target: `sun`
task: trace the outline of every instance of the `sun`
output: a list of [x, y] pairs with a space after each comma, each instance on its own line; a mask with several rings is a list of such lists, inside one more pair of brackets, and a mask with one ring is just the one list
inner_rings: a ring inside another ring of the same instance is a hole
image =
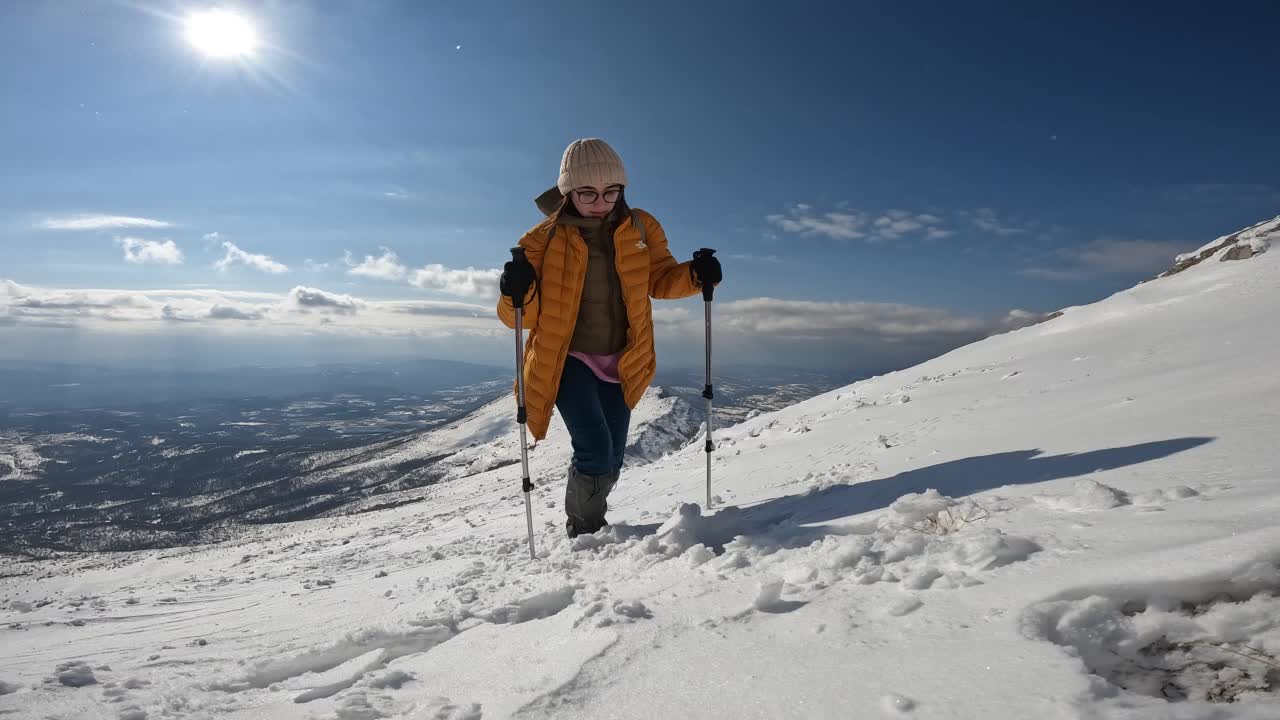
[[191, 14], [185, 21], [185, 34], [188, 41], [207, 57], [223, 59], [240, 58], [252, 55], [258, 44], [257, 34], [249, 20], [242, 16], [225, 10], [210, 10]]

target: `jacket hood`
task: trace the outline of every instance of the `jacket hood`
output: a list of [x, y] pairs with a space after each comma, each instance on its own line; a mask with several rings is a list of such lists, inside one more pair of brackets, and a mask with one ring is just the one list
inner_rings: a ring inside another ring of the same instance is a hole
[[548, 217], [555, 215], [564, 205], [566, 198], [561, 192], [557, 186], [553, 186], [544, 192], [534, 200], [539, 210]]

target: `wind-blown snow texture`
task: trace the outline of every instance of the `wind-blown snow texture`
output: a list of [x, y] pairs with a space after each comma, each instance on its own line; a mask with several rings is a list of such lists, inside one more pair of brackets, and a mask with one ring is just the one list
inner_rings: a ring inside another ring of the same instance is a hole
[[423, 488], [427, 501], [376, 512], [247, 530], [242, 540], [215, 546], [29, 562], [5, 560], [0, 575], [0, 712], [23, 718], [637, 718], [1280, 718], [1280, 506], [1276, 445], [1280, 421], [1280, 322], [1280, 255], [1267, 252], [1243, 262], [1207, 262], [1036, 325], [963, 348], [912, 369], [872, 379], [719, 432], [715, 466], [716, 508], [702, 508], [704, 458], [700, 443], [626, 471], [611, 501], [612, 528], [569, 542], [561, 531], [563, 447], [534, 451], [538, 559], [528, 559], [517, 464]]

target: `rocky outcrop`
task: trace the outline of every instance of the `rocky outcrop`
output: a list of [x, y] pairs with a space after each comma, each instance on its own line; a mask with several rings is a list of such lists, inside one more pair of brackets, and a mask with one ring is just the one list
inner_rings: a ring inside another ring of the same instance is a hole
[[1280, 239], [1280, 215], [1271, 220], [1263, 222], [1230, 235], [1223, 236], [1194, 252], [1180, 255], [1176, 258], [1174, 266], [1156, 277], [1161, 278], [1180, 273], [1220, 253], [1220, 261], [1251, 259], [1269, 249], [1271, 240]]

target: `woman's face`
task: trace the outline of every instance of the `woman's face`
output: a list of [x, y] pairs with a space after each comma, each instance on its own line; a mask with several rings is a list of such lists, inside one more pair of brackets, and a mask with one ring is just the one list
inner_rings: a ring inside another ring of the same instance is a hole
[[580, 215], [587, 217], [605, 217], [612, 211], [621, 193], [622, 186], [614, 184], [606, 187], [584, 186], [572, 190], [570, 194], [575, 207]]

